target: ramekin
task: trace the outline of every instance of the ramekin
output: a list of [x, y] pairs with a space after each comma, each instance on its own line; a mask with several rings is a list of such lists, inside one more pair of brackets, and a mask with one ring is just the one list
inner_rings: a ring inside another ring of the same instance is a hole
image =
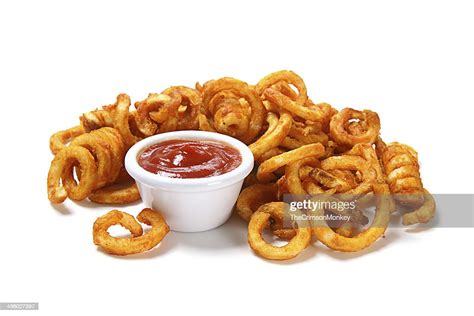
[[[127, 153], [125, 159], [125, 167], [127, 171], [136, 181], [142, 200], [146, 207], [150, 207], [161, 212], [172, 230], [180, 232], [196, 232], [209, 230], [217, 227], [226, 222], [229, 218], [242, 186], [244, 179], [252, 170], [254, 163], [253, 155], [248, 146], [236, 139], [226, 135], [210, 132], [192, 130], [163, 133], [146, 138], [132, 146]], [[137, 159], [143, 150], [152, 145], [172, 139], [198, 140], [223, 142], [237, 149], [242, 157], [242, 162], [238, 167], [225, 174], [204, 178], [193, 178], [181, 179], [171, 178], [155, 174], [145, 170], [138, 163]]]

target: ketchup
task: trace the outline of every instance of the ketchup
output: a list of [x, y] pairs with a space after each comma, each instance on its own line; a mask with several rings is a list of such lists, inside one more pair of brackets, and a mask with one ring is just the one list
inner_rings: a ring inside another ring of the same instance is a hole
[[221, 175], [230, 171], [238, 167], [242, 163], [242, 158], [238, 150], [224, 143], [209, 141], [183, 140], [168, 140], [147, 147], [138, 157], [138, 164], [146, 170], [152, 173], [172, 178], [203, 178]]

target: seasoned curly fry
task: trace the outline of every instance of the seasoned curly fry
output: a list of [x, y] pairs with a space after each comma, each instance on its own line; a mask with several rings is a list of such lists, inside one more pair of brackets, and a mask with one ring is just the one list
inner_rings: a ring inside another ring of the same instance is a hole
[[295, 257], [308, 246], [311, 240], [311, 228], [308, 223], [299, 222], [297, 227], [295, 236], [284, 247], [279, 247], [269, 244], [263, 239], [262, 234], [263, 230], [269, 225], [270, 218], [277, 218], [281, 219], [283, 216], [283, 209], [280, 203], [268, 203], [263, 205], [253, 214], [249, 223], [248, 241], [251, 248], [259, 255], [267, 259], [274, 260], [287, 260]]
[[[52, 203], [61, 203], [68, 197], [74, 200], [81, 200], [90, 195], [92, 191], [100, 189], [115, 182], [119, 175], [123, 166], [123, 161], [125, 153], [125, 147], [121, 136], [116, 129], [105, 127], [104, 128], [80, 135], [71, 142], [70, 146], [63, 148], [55, 157], [52, 162], [48, 176], [48, 197]], [[75, 168], [79, 183], [74, 179], [74, 170]]]
[[[313, 228], [313, 232], [317, 239], [330, 248], [339, 251], [350, 252], [359, 251], [368, 247], [384, 234], [390, 219], [390, 199], [388, 186], [384, 184], [374, 184], [373, 186], [377, 201], [376, 204], [376, 211], [375, 216], [369, 228], [368, 228], [354, 237], [347, 237], [334, 232], [327, 224], [324, 220], [312, 220], [311, 223]], [[324, 216], [324, 209], [320, 208], [314, 212], [315, 218]]]
[[409, 205], [417, 206], [423, 204], [423, 186], [419, 170], [418, 157], [417, 152], [412, 148], [407, 145], [401, 144], [396, 142], [386, 145], [380, 140], [377, 143], [378, 149], [381, 154], [381, 160], [387, 177], [387, 181], [390, 187], [390, 191], [394, 194], [397, 201]]
[[153, 93], [149, 94], [148, 98], [135, 104], [137, 111], [137, 126], [141, 133], [147, 136], [153, 135], [157, 133], [178, 130], [179, 110], [182, 101], [181, 94], [174, 90], [169, 92], [169, 94], [159, 94]]
[[268, 202], [277, 201], [277, 186], [274, 184], [255, 184], [250, 186], [243, 189], [238, 198], [236, 205], [237, 214], [245, 220], [249, 221], [253, 213], [262, 205]]
[[[207, 118], [211, 120], [210, 126], [218, 131], [238, 138], [245, 143], [249, 144], [253, 141], [262, 128], [265, 112], [262, 101], [252, 87], [239, 80], [231, 78], [223, 78], [207, 82], [203, 87], [203, 113]], [[213, 102], [213, 98], [218, 98], [219, 102], [215, 101], [216, 105], [209, 107]], [[207, 128], [200, 126], [200, 129]], [[241, 102], [242, 98], [246, 102]], [[202, 117], [200, 117], [200, 122], [202, 121]]]
[[[93, 225], [93, 239], [95, 244], [111, 254], [118, 255], [130, 255], [144, 252], [153, 248], [160, 243], [169, 231], [169, 228], [160, 213], [149, 208], [146, 208], [141, 211], [137, 217], [139, 221], [152, 227], [149, 231], [143, 234], [143, 230], [138, 222], [129, 214], [115, 210], [111, 211], [105, 215], [98, 218]], [[117, 224], [121, 225], [132, 233], [132, 238], [122, 238], [112, 237], [107, 231], [109, 227]]]
[[[366, 143], [373, 144], [379, 135], [380, 127], [380, 121], [377, 113], [368, 110], [360, 111], [348, 108], [345, 108], [332, 117], [330, 124], [330, 133], [332, 138], [339, 144], [345, 146], [353, 146], [359, 143]], [[352, 120], [358, 120], [363, 123], [358, 123], [360, 128], [357, 130], [357, 134], [353, 135], [346, 130], [348, 122]]]
[[292, 162], [308, 157], [321, 157], [324, 153], [324, 148], [325, 147], [318, 143], [303, 146], [299, 148], [282, 154], [271, 158], [260, 165], [257, 172], [257, 179], [262, 182], [271, 182], [274, 178], [273, 172], [279, 168], [284, 166]]
[[[177, 112], [178, 120], [176, 130], [189, 130], [198, 129], [199, 125], [198, 116], [202, 107], [202, 96], [200, 92], [194, 89], [183, 86], [172, 86], [161, 93], [172, 96], [177, 96], [181, 100]], [[153, 111], [151, 114], [153, 115]]]
[[76, 126], [65, 130], [54, 133], [50, 138], [50, 149], [53, 154], [57, 154], [60, 150], [67, 146], [65, 145], [76, 137], [83, 134], [84, 133], [84, 129], [80, 126]]
[[320, 105], [317, 104], [308, 106], [300, 104], [292, 100], [280, 92], [270, 88], [265, 90], [264, 94], [265, 98], [276, 104], [280, 108], [285, 109], [295, 115], [306, 120], [317, 122], [324, 122], [328, 120], [328, 113], [324, 109], [326, 106], [326, 104]]
[[292, 124], [292, 119], [291, 115], [287, 112], [281, 112], [279, 120], [275, 113], [267, 113], [267, 121], [269, 125], [267, 130], [256, 142], [252, 143], [249, 147], [253, 154], [255, 160], [258, 160], [263, 154], [276, 147], [280, 145], [280, 144], [289, 132]]
[[[256, 91], [261, 97], [267, 89], [273, 86], [274, 90], [278, 91], [292, 100], [296, 102], [301, 105], [304, 105], [308, 99], [306, 86], [302, 78], [292, 71], [284, 70], [272, 73], [266, 76], [259, 81], [255, 87]], [[294, 86], [298, 90], [298, 94], [296, 96], [295, 92], [291, 89], [290, 84]]]
[[426, 223], [430, 221], [434, 217], [435, 213], [436, 205], [434, 200], [431, 194], [424, 188], [424, 202], [422, 206], [415, 210], [409, 213], [404, 214], [402, 221], [403, 225], [411, 225], [421, 223]]
[[341, 156], [333, 156], [326, 159], [321, 162], [321, 168], [326, 171], [336, 170], [338, 169], [355, 171], [360, 173], [361, 177], [361, 182], [356, 187], [345, 192], [346, 194], [353, 195], [361, 195], [367, 193], [372, 190], [372, 186], [376, 181], [376, 174], [375, 170], [371, 167], [369, 163], [361, 157], [346, 155]]
[[130, 147], [140, 140], [140, 138], [131, 133], [129, 122], [129, 117], [130, 115], [129, 108], [131, 104], [131, 101], [129, 96], [125, 94], [121, 94], [117, 96], [116, 107], [114, 115], [114, 127], [118, 130], [123, 139], [128, 149]]
[[140, 200], [140, 195], [136, 184], [137, 183], [133, 182], [124, 187], [119, 187], [116, 185], [112, 185], [95, 191], [91, 193], [88, 197], [93, 202], [101, 204], [123, 204], [132, 203]]

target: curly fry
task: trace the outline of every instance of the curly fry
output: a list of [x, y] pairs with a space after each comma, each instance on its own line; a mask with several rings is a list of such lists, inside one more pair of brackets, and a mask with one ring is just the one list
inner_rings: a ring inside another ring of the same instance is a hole
[[[68, 197], [74, 200], [81, 200], [87, 197], [93, 191], [115, 182], [119, 175], [123, 166], [123, 161], [125, 153], [125, 147], [121, 136], [116, 129], [105, 127], [79, 136], [72, 141], [70, 146], [66, 147], [59, 152], [52, 161], [48, 177], [48, 197], [52, 203], [61, 203]], [[74, 177], [74, 168], [76, 171], [79, 182], [78, 184]]]
[[320, 165], [319, 160], [313, 156], [308, 158], [304, 158], [288, 164], [285, 170], [285, 174], [289, 190], [291, 194], [305, 194], [309, 193], [304, 189], [301, 178], [301, 170], [306, 166], [311, 166], [308, 170], [308, 174], [315, 167]]
[[123, 138], [124, 144], [125, 142], [127, 149], [133, 145], [141, 139], [132, 133], [130, 129], [129, 118], [130, 115], [129, 108], [131, 104], [131, 101], [129, 96], [125, 94], [121, 94], [117, 96], [117, 100], [115, 106], [116, 106], [114, 114], [114, 127], [118, 130], [120, 134]]
[[359, 251], [368, 247], [383, 235], [388, 225], [390, 218], [390, 192], [386, 184], [374, 184], [373, 187], [377, 199], [375, 216], [369, 228], [355, 236], [350, 238], [346, 237], [335, 232], [331, 229], [323, 219], [319, 220], [319, 218], [323, 218], [324, 214], [324, 209], [322, 208], [317, 209], [314, 214], [313, 220], [311, 221], [313, 232], [317, 239], [330, 248], [336, 250], [346, 252], [352, 252]]
[[[93, 226], [93, 240], [95, 244], [111, 254], [118, 255], [130, 255], [144, 252], [153, 248], [160, 243], [169, 231], [169, 227], [159, 212], [153, 210], [149, 208], [144, 208], [137, 217], [139, 221], [152, 227], [149, 231], [143, 234], [143, 230], [138, 222], [131, 215], [117, 210], [113, 210], [97, 219]], [[122, 238], [112, 237], [107, 231], [109, 227], [117, 224], [121, 225], [132, 233], [132, 238]]]
[[182, 86], [173, 86], [168, 88], [161, 93], [172, 96], [178, 96], [178, 99], [181, 101], [177, 110], [178, 120], [176, 130], [193, 130], [198, 129], [199, 125], [198, 118], [202, 105], [202, 97], [201, 93], [197, 90], [188, 87]]
[[433, 218], [435, 214], [436, 204], [431, 194], [424, 188], [424, 201], [423, 205], [419, 208], [409, 213], [404, 214], [402, 220], [402, 225], [411, 225], [421, 223], [427, 223]]
[[93, 202], [101, 204], [126, 204], [135, 202], [141, 199], [137, 186], [135, 182], [130, 182], [127, 186], [123, 187], [117, 187], [117, 185], [109, 186], [95, 191], [91, 193], [88, 197]]
[[[248, 86], [246, 83], [236, 79], [226, 77], [221, 79], [208, 81], [203, 87], [203, 96], [204, 114], [209, 118], [217, 114], [217, 118], [220, 124], [214, 125], [215, 121], [209, 124], [216, 130], [238, 138], [245, 143], [249, 144], [253, 141], [261, 129], [264, 118], [265, 110], [259, 97], [252, 87]], [[230, 93], [245, 100], [249, 107], [249, 111], [243, 111], [239, 99], [228, 97]], [[221, 102], [213, 101], [220, 104], [220, 106], [215, 105], [210, 108], [209, 107], [214, 96], [218, 98]], [[248, 124], [242, 124], [241, 120], [245, 122], [249, 114]], [[229, 90], [229, 93], [222, 95], [219, 98], [219, 94]], [[246, 129], [242, 130], [243, 125]]]
[[264, 90], [264, 97], [270, 101], [274, 103], [280, 108], [284, 109], [299, 117], [309, 121], [318, 122], [324, 122], [328, 120], [329, 113], [325, 110], [329, 105], [325, 104], [326, 103], [318, 104], [302, 105], [292, 100], [280, 92], [271, 88]]
[[275, 156], [261, 164], [258, 169], [257, 174], [257, 179], [262, 182], [271, 182], [274, 178], [273, 172], [278, 169], [288, 164], [297, 160], [309, 157], [314, 157], [316, 158], [322, 156], [324, 153], [324, 146], [319, 143], [302, 146], [303, 147]]
[[[330, 125], [330, 134], [333, 140], [335, 140], [339, 145], [352, 146], [359, 143], [366, 143], [373, 144], [379, 135], [380, 127], [380, 120], [377, 113], [368, 110], [360, 111], [348, 108], [345, 108], [331, 118]], [[347, 125], [352, 120], [358, 120], [363, 123], [358, 123], [361, 130], [357, 129], [357, 134], [355, 135], [350, 134], [346, 129]]]
[[150, 136], [158, 133], [176, 130], [178, 126], [179, 114], [179, 108], [182, 101], [181, 94], [177, 93], [173, 90], [169, 90], [169, 94], [162, 94], [152, 93], [144, 100], [140, 102], [136, 102], [135, 106], [137, 109], [137, 126], [141, 133], [142, 133], [146, 136]]
[[255, 160], [258, 160], [263, 154], [267, 152], [271, 149], [276, 147], [280, 145], [280, 144], [289, 132], [292, 124], [292, 119], [291, 115], [287, 112], [281, 112], [279, 120], [275, 114], [270, 112], [267, 115], [267, 121], [269, 125], [267, 130], [256, 142], [252, 143], [249, 147], [253, 154]]
[[274, 184], [254, 184], [242, 190], [237, 200], [236, 206], [237, 214], [241, 217], [248, 222], [255, 211], [262, 205], [268, 202], [277, 201], [277, 186]]
[[[56, 154], [51, 164], [47, 179], [48, 199], [53, 203], [61, 203], [68, 197], [75, 200], [81, 200], [86, 198], [92, 191], [96, 182], [96, 177], [97, 169], [93, 155], [85, 148], [78, 146], [72, 146], [64, 148]], [[60, 185], [60, 180], [65, 170], [72, 170], [77, 164], [80, 168], [81, 172], [81, 181], [77, 184], [66, 187]]]
[[295, 236], [284, 247], [279, 247], [269, 244], [263, 239], [262, 234], [263, 230], [269, 225], [270, 218], [281, 220], [283, 217], [283, 209], [280, 203], [276, 202], [277, 203], [268, 203], [261, 206], [252, 216], [249, 223], [248, 236], [248, 242], [251, 248], [259, 255], [267, 259], [274, 260], [287, 260], [295, 257], [308, 246], [311, 240], [311, 228], [308, 223], [297, 222], [298, 226], [299, 227], [295, 228], [296, 232]]
[[76, 137], [83, 134], [84, 133], [84, 129], [80, 126], [76, 126], [71, 128], [54, 133], [50, 138], [50, 149], [53, 154], [57, 154], [60, 150], [66, 147], [66, 143], [70, 142], [72, 140]]
[[[274, 90], [278, 91], [292, 100], [301, 105], [304, 105], [308, 99], [306, 86], [302, 78], [292, 71], [284, 70], [272, 73], [266, 76], [259, 81], [255, 87], [257, 93], [261, 96], [263, 96], [265, 91], [269, 88], [273, 86]], [[296, 95], [289, 85], [293, 85], [298, 91], [298, 95]]]

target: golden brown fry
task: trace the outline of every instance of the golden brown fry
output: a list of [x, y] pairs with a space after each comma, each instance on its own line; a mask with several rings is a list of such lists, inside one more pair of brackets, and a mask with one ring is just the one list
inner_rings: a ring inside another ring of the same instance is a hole
[[[140, 102], [136, 102], [135, 106], [137, 109], [137, 128], [146, 136], [150, 136], [162, 132], [174, 131], [178, 129], [179, 110], [182, 100], [181, 94], [177, 92], [179, 90], [169, 90], [167, 94], [161, 93], [163, 94], [152, 93], [144, 100]], [[182, 93], [185, 90], [181, 90]]]
[[324, 209], [320, 208], [313, 214], [317, 220], [313, 220], [311, 221], [313, 232], [317, 239], [330, 248], [336, 250], [346, 252], [352, 252], [359, 251], [368, 247], [384, 234], [390, 219], [390, 192], [386, 184], [373, 184], [374, 190], [377, 199], [376, 206], [376, 211], [375, 216], [369, 228], [355, 236], [349, 238], [335, 232], [329, 227], [324, 219], [320, 220], [318, 217], [324, 216]]
[[375, 170], [371, 167], [369, 163], [361, 157], [346, 155], [341, 156], [333, 156], [326, 159], [321, 162], [321, 169], [331, 172], [331, 170], [343, 169], [344, 170], [350, 170], [355, 172], [359, 172], [361, 176], [361, 183], [358, 184], [358, 186], [345, 192], [346, 194], [353, 195], [361, 195], [369, 192], [372, 190], [372, 186], [376, 181], [376, 174]]
[[276, 184], [254, 184], [242, 190], [237, 200], [236, 206], [237, 214], [241, 217], [248, 222], [255, 211], [263, 204], [277, 200], [277, 188]]
[[310, 168], [305, 170], [309, 174], [313, 168], [320, 165], [319, 160], [314, 157], [307, 157], [309, 158], [304, 158], [288, 164], [286, 167], [285, 174], [289, 190], [291, 194], [308, 194], [303, 185], [302, 180], [303, 179], [308, 177], [302, 177], [301, 170], [307, 166]]
[[269, 126], [266, 132], [256, 141], [249, 146], [249, 147], [253, 154], [255, 160], [258, 160], [263, 154], [267, 152], [271, 149], [276, 147], [280, 145], [280, 144], [289, 132], [292, 124], [292, 117], [288, 112], [284, 111], [280, 113], [280, 119], [277, 118], [276, 114], [269, 112], [267, 115], [267, 121]]
[[[153, 210], [149, 208], [144, 208], [137, 217], [139, 221], [152, 227], [149, 231], [143, 234], [143, 230], [138, 222], [131, 215], [117, 210], [113, 210], [97, 219], [93, 226], [93, 237], [94, 243], [108, 253], [116, 255], [128, 255], [141, 253], [151, 249], [160, 243], [169, 231], [169, 227], [159, 212]], [[112, 237], [107, 231], [109, 227], [118, 224], [131, 231], [132, 237], [128, 238], [122, 238]]]
[[84, 133], [84, 129], [80, 125], [65, 130], [54, 133], [50, 138], [50, 149], [53, 154], [57, 154], [60, 150], [67, 146], [65, 145], [76, 137], [83, 134]]
[[[267, 89], [272, 87], [274, 90], [278, 91], [287, 97], [301, 105], [304, 105], [308, 99], [306, 86], [302, 78], [295, 73], [291, 71], [286, 70], [282, 70], [270, 74], [266, 76], [259, 81], [255, 87], [256, 91], [261, 97]], [[298, 95], [296, 95], [289, 85], [293, 85], [298, 91]]]
[[93, 202], [101, 204], [126, 204], [135, 202], [141, 199], [137, 186], [135, 182], [130, 182], [125, 186], [118, 184], [114, 184], [101, 189], [99, 189], [91, 193], [88, 197]]
[[419, 169], [418, 158], [417, 152], [414, 149], [407, 145], [395, 142], [387, 145], [379, 143], [376, 144], [380, 147], [383, 146], [383, 149], [380, 149], [381, 153], [381, 159], [390, 189], [396, 200], [403, 204], [411, 206], [418, 206], [422, 204], [424, 200], [424, 195], [423, 186]]
[[320, 122], [322, 123], [328, 120], [329, 113], [325, 111], [327, 104], [319, 104], [308, 106], [300, 104], [292, 100], [288, 97], [284, 95], [280, 92], [271, 88], [265, 90], [264, 97], [271, 102], [275, 103], [279, 108], [284, 109], [290, 112], [294, 115], [303, 119], [315, 122]]
[[[68, 197], [74, 200], [81, 200], [87, 197], [92, 191], [100, 189], [105, 186], [114, 183], [118, 177], [123, 167], [123, 163], [125, 152], [125, 147], [121, 136], [116, 129], [105, 127], [79, 136], [72, 141], [70, 146], [63, 148], [55, 157], [52, 162], [48, 176], [48, 197], [52, 203], [61, 203]], [[74, 170], [76, 171], [77, 181], [74, 176]]]
[[[208, 119], [212, 119], [210, 125], [219, 132], [227, 134], [236, 137], [247, 144], [251, 143], [261, 130], [264, 118], [265, 112], [262, 102], [260, 98], [252, 87], [237, 79], [225, 77], [217, 80], [208, 81], [203, 87], [203, 110]], [[218, 97], [221, 102], [216, 102], [219, 106], [216, 105], [209, 109], [211, 102], [214, 97]], [[230, 93], [220, 94], [227, 91]]]
[[115, 105], [116, 107], [114, 114], [114, 126], [119, 132], [122, 137], [125, 144], [128, 149], [133, 145], [140, 140], [140, 138], [132, 134], [130, 127], [129, 120], [130, 113], [129, 108], [131, 104], [131, 101], [129, 96], [125, 94], [121, 94], [117, 96], [117, 100]]
[[271, 182], [274, 178], [273, 172], [282, 167], [288, 164], [301, 159], [309, 157], [313, 157], [317, 158], [324, 154], [324, 147], [320, 143], [303, 146], [297, 149], [275, 156], [261, 164], [258, 169], [257, 174], [257, 179], [262, 182]]
[[116, 105], [108, 105], [96, 110], [84, 113], [80, 118], [81, 125], [85, 132], [89, 132], [93, 130], [99, 129], [103, 127], [114, 127], [114, 121], [113, 117]]
[[197, 90], [188, 87], [182, 86], [172, 86], [161, 93], [172, 96], [177, 96], [180, 101], [180, 105], [177, 109], [177, 115], [178, 117], [176, 130], [193, 130], [198, 129], [199, 125], [198, 118], [198, 114], [200, 113], [202, 105], [202, 97], [201, 93]]
[[[85, 148], [78, 146], [69, 146], [59, 151], [54, 158], [51, 164], [47, 179], [48, 199], [53, 203], [61, 203], [68, 197], [75, 200], [81, 200], [86, 198], [93, 190], [96, 182], [97, 169], [93, 155]], [[62, 186], [60, 183], [61, 178], [65, 170], [70, 170], [71, 172], [76, 164], [81, 169], [81, 178], [80, 182], [76, 184], [75, 182], [68, 187]]]
[[[345, 108], [335, 115], [332, 118], [330, 122], [330, 134], [333, 140], [335, 140], [339, 145], [346, 146], [353, 146], [359, 143], [366, 143], [373, 144], [379, 136], [380, 126], [380, 120], [377, 113], [367, 110], [359, 111], [349, 108]], [[359, 128], [356, 135], [351, 134], [346, 128], [348, 123], [353, 120], [359, 120]]]
[[283, 209], [280, 203], [276, 202], [277, 203], [268, 203], [263, 205], [253, 214], [249, 223], [248, 234], [248, 242], [251, 248], [259, 255], [267, 259], [274, 260], [287, 260], [295, 257], [305, 249], [309, 244], [311, 240], [311, 228], [307, 222], [300, 221], [296, 224], [299, 226], [295, 228], [296, 234], [285, 246], [281, 247], [274, 246], [268, 243], [263, 239], [262, 234], [263, 230], [268, 226], [271, 218], [283, 218]]

